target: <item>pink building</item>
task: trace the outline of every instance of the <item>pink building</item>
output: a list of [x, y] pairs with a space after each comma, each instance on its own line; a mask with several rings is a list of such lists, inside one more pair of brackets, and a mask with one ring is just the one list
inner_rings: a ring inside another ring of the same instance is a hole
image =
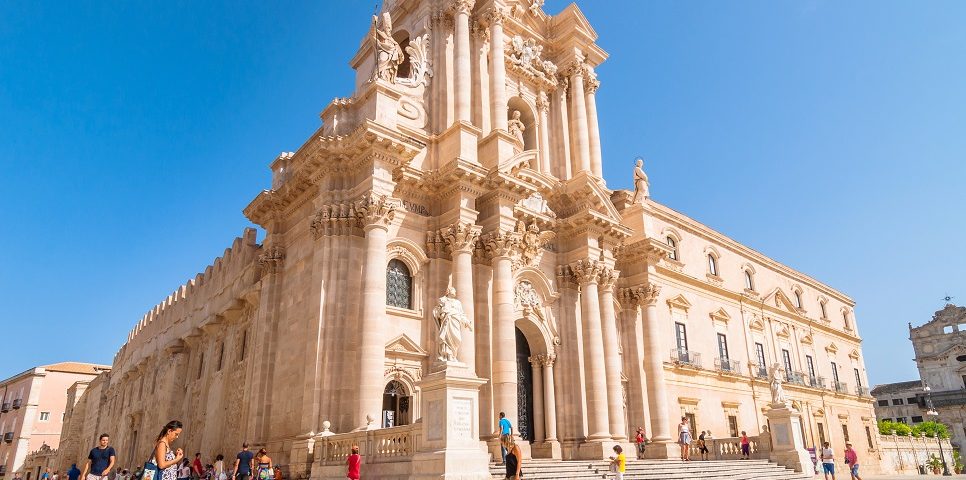
[[[0, 381], [0, 478], [6, 479], [13, 478], [13, 473], [21, 471], [28, 452], [39, 450], [44, 443], [53, 449], [58, 447], [67, 400], [67, 390], [77, 382], [88, 382], [103, 371], [110, 370], [109, 366], [72, 362], [65, 362], [36, 367]], [[34, 479], [39, 472], [31, 472]], [[26, 479], [27, 472], [21, 472]]]

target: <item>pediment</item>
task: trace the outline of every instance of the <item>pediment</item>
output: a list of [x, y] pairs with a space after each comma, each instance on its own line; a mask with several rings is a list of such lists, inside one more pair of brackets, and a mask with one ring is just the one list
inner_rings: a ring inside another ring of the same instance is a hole
[[386, 345], [386, 350], [387, 356], [395, 355], [401, 357], [408, 357], [421, 359], [428, 356], [427, 352], [421, 348], [418, 344], [405, 334], [401, 334], [390, 341]]
[[794, 313], [798, 313], [798, 310], [792, 302], [787, 294], [780, 288], [776, 287], [772, 292], [765, 296], [765, 302], [777, 308]]
[[686, 311], [693, 305], [681, 294], [676, 296], [667, 300], [667, 303], [671, 309], [678, 309]]
[[761, 319], [756, 315], [749, 324], [749, 329], [757, 331], [764, 331], [765, 326]]
[[730, 321], [731, 317], [725, 309], [719, 308], [709, 314], [713, 322], [717, 321], [726, 324]]
[[790, 336], [790, 331], [787, 325], [781, 324], [780, 323], [780, 327], [776, 332], [776, 336], [784, 338], [789, 338]]
[[557, 193], [549, 200], [552, 208], [558, 215], [558, 219], [570, 224], [575, 228], [584, 228], [588, 225], [596, 225], [608, 228], [616, 235], [625, 237], [631, 235], [632, 231], [621, 223], [623, 219], [611, 200], [611, 192], [602, 187], [598, 181], [590, 176], [585, 172], [579, 172], [576, 176], [561, 185]]
[[853, 359], [858, 359], [860, 355], [859, 351], [856, 349], [852, 349], [849, 353], [849, 357]]
[[812, 345], [814, 342], [813, 336], [810, 334], [806, 334], [800, 339], [800, 343], [804, 344], [805, 345]]
[[838, 352], [838, 348], [835, 344], [834, 342], [833, 342], [828, 345], [825, 348], [826, 351], [832, 354], [834, 354]]

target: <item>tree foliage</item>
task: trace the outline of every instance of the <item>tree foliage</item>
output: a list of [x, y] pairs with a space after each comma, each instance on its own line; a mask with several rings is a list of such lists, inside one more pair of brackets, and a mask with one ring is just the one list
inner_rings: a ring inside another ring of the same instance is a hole
[[935, 438], [938, 434], [940, 438], [949, 438], [949, 431], [947, 425], [933, 421], [926, 421], [913, 426], [911, 432], [914, 436], [918, 436], [922, 433], [931, 438]]

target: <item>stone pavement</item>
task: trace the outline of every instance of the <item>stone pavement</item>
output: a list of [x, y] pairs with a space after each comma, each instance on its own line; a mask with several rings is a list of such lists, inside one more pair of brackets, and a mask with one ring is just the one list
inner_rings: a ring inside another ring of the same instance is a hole
[[[882, 475], [868, 476], [862, 475], [862, 480], [910, 480], [920, 478], [939, 478], [963, 480], [966, 479], [966, 475], [954, 475], [949, 477], [937, 476], [930, 474], [926, 476], [914, 475]], [[846, 480], [850, 479], [847, 473], [844, 477], [836, 477], [839, 478], [843, 478]], [[823, 478], [822, 475], [817, 475], [815, 479]]]

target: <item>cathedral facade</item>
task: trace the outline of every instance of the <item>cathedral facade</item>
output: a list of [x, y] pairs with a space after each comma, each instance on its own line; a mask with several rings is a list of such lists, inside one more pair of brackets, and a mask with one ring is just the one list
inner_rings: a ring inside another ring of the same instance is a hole
[[334, 100], [323, 110], [321, 126], [297, 151], [280, 155], [271, 163], [272, 187], [259, 193], [243, 212], [266, 232], [261, 244], [249, 228], [217, 261], [142, 317], [114, 358], [113, 369], [72, 394], [65, 434], [76, 436], [77, 451], [60, 451], [62, 461], [78, 460], [97, 433], [109, 431], [124, 465], [144, 461], [159, 427], [174, 417], [184, 422], [186, 451], [230, 454], [244, 441], [265, 447], [297, 477], [312, 474], [323, 436], [405, 427], [425, 420], [422, 384], [443, 351], [433, 309], [451, 287], [466, 317], [456, 356], [482, 383], [472, 431], [498, 456], [495, 433], [500, 412], [505, 412], [532, 458], [605, 458], [614, 444], [628, 442], [640, 426], [653, 442], [647, 454], [659, 458], [676, 456], [677, 425], [683, 416], [695, 431], [710, 430], [716, 438], [768, 435], [769, 371], [775, 366], [791, 405], [803, 414], [797, 433], [809, 447], [829, 440], [837, 450], [851, 439], [866, 466], [878, 457], [878, 439], [852, 299], [649, 198], [642, 167], [635, 173], [636, 192], [610, 190], [605, 183], [595, 95], [600, 83], [594, 70], [608, 56], [595, 42], [597, 34], [575, 4], [551, 16], [535, 0], [399, 0], [386, 3], [351, 63], [357, 79], [351, 96]]

